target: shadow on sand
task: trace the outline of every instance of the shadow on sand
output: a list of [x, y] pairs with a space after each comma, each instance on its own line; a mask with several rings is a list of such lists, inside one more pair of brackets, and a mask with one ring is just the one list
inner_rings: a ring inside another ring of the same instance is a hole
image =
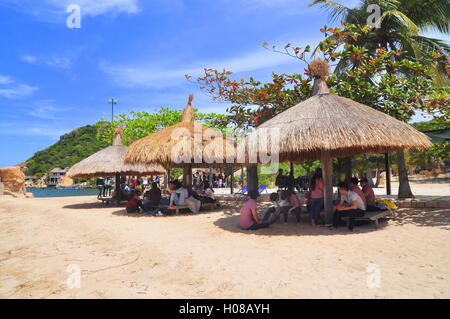
[[103, 204], [100, 202], [93, 202], [89, 203], [83, 203], [67, 205], [63, 206], [63, 208], [72, 209], [92, 209], [107, 208], [116, 207], [118, 206], [111, 205], [107, 205]]
[[[342, 226], [335, 230], [330, 230], [326, 227], [322, 226], [311, 226], [307, 214], [303, 213], [299, 225], [296, 221], [295, 216], [289, 216], [287, 224], [282, 221], [278, 221], [267, 228], [260, 229], [255, 231], [250, 231], [242, 230], [239, 226], [239, 213], [225, 215], [228, 215], [219, 219], [214, 222], [216, 226], [228, 231], [235, 233], [241, 233], [265, 236], [319, 236], [348, 235], [364, 233], [368, 233], [376, 230], [373, 225], [366, 222], [355, 223], [355, 227], [353, 232], [349, 232], [345, 226]], [[387, 223], [385, 222], [381, 222], [379, 229], [380, 231]]]
[[411, 224], [422, 227], [439, 227], [443, 229], [450, 230], [450, 210], [442, 208], [430, 208], [426, 209], [420, 208], [412, 209], [408, 208], [404, 208], [398, 210], [398, 216], [395, 221], [397, 224], [402, 225]]

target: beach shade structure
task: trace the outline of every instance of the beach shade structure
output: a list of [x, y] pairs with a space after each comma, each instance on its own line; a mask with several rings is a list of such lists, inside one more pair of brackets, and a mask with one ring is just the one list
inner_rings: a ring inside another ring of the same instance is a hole
[[147, 164], [158, 163], [166, 167], [176, 167], [183, 168], [183, 182], [188, 189], [191, 189], [192, 183], [192, 167], [205, 167], [233, 165], [235, 157], [235, 140], [225, 137], [218, 131], [201, 125], [195, 121], [194, 111], [192, 107], [193, 94], [189, 95], [188, 103], [182, 113], [182, 119], [179, 123], [151, 134], [132, 143], [127, 150], [125, 157], [125, 163], [130, 164]]
[[[311, 74], [315, 79], [312, 97], [288, 109], [262, 124], [253, 132], [246, 137], [245, 142], [259, 141], [246, 148], [262, 152], [270, 148], [272, 143], [279, 155], [279, 162], [289, 161], [299, 163], [310, 160], [321, 160], [325, 189], [325, 205], [327, 224], [332, 216], [332, 166], [331, 157], [345, 157], [369, 153], [380, 153], [396, 151], [407, 149], [430, 147], [431, 143], [428, 137], [411, 126], [388, 115], [353, 100], [330, 93], [325, 81], [329, 73], [329, 67], [327, 62], [319, 59], [312, 62], [309, 67]], [[258, 139], [258, 135], [271, 137], [262, 143]], [[239, 147], [239, 158], [241, 151], [245, 148]]]
[[115, 129], [115, 134], [113, 145], [101, 150], [76, 164], [71, 167], [67, 173], [67, 176], [74, 178], [85, 178], [100, 177], [115, 176], [116, 194], [119, 194], [120, 186], [120, 175], [131, 176], [144, 176], [165, 174], [165, 169], [161, 165], [155, 164], [124, 164], [124, 158], [127, 148], [128, 147], [122, 145], [121, 136], [123, 130], [120, 126]]

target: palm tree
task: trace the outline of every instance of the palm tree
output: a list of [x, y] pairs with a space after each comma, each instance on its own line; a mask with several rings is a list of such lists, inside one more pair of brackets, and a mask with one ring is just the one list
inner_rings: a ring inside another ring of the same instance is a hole
[[[421, 59], [432, 51], [441, 51], [445, 56], [450, 57], [450, 46], [441, 40], [424, 36], [423, 32], [432, 30], [449, 35], [450, 7], [448, 0], [360, 0], [359, 6], [355, 8], [349, 8], [335, 1], [327, 0], [314, 0], [308, 6], [320, 5], [324, 10], [330, 13], [330, 20], [335, 22], [337, 18], [342, 18], [344, 23], [367, 25], [369, 17], [372, 13], [369, 5], [378, 5], [381, 10], [378, 28], [372, 27], [371, 32], [360, 44], [371, 51], [383, 47], [393, 50], [402, 49], [410, 58]], [[397, 159], [399, 171], [399, 198], [408, 198], [413, 196], [409, 183], [403, 151], [397, 153]], [[433, 63], [431, 66], [438, 70], [436, 80], [437, 85], [448, 85], [448, 79], [444, 64]], [[341, 60], [334, 71], [338, 73], [353, 66], [350, 61]]]
[[[349, 8], [335, 1], [327, 0], [314, 0], [308, 6], [320, 5], [326, 11], [330, 13], [330, 19], [333, 23], [336, 19], [341, 18], [344, 23], [366, 25], [373, 10], [368, 10], [370, 5], [378, 5], [381, 10], [380, 24], [378, 28], [373, 27], [371, 31], [362, 44], [366, 49], [373, 50], [382, 47], [394, 50], [401, 48], [412, 58], [421, 58], [429, 52], [441, 50], [446, 56], [450, 56], [450, 46], [442, 40], [424, 36], [422, 33], [431, 30], [446, 34], [450, 33], [449, 23], [450, 19], [450, 5], [448, 0], [362, 0], [359, 6], [355, 8]], [[446, 81], [444, 65], [438, 65], [441, 76], [438, 80], [442, 84]], [[341, 64], [337, 67], [337, 72], [343, 70], [347, 61], [341, 61]]]

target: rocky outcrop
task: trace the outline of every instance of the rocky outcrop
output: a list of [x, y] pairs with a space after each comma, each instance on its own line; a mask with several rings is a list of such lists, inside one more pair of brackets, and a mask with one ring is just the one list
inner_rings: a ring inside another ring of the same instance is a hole
[[25, 183], [25, 174], [21, 171], [20, 167], [5, 167], [0, 169], [0, 180], [4, 186], [4, 190], [5, 194], [9, 193], [16, 193], [24, 195], [26, 194]]
[[66, 176], [62, 178], [61, 179], [58, 184], [60, 186], [64, 187], [68, 187], [73, 186], [74, 182], [73, 179], [67, 176]]

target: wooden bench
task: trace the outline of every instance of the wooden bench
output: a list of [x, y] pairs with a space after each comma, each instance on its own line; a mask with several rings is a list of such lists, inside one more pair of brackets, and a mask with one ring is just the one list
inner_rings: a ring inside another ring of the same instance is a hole
[[171, 207], [167, 205], [158, 205], [157, 208], [159, 209], [175, 211], [175, 213], [178, 217], [179, 213], [179, 211], [183, 209], [189, 209], [189, 207], [185, 205], [175, 206], [171, 206]]
[[[395, 211], [391, 210], [388, 210], [384, 211], [369, 211], [364, 214], [364, 216], [360, 217], [355, 217], [354, 220], [358, 220], [373, 221], [375, 224], [375, 228], [379, 228], [379, 219], [384, 218], [391, 217], [395, 217]], [[344, 217], [344, 218], [348, 220], [348, 217]]]

